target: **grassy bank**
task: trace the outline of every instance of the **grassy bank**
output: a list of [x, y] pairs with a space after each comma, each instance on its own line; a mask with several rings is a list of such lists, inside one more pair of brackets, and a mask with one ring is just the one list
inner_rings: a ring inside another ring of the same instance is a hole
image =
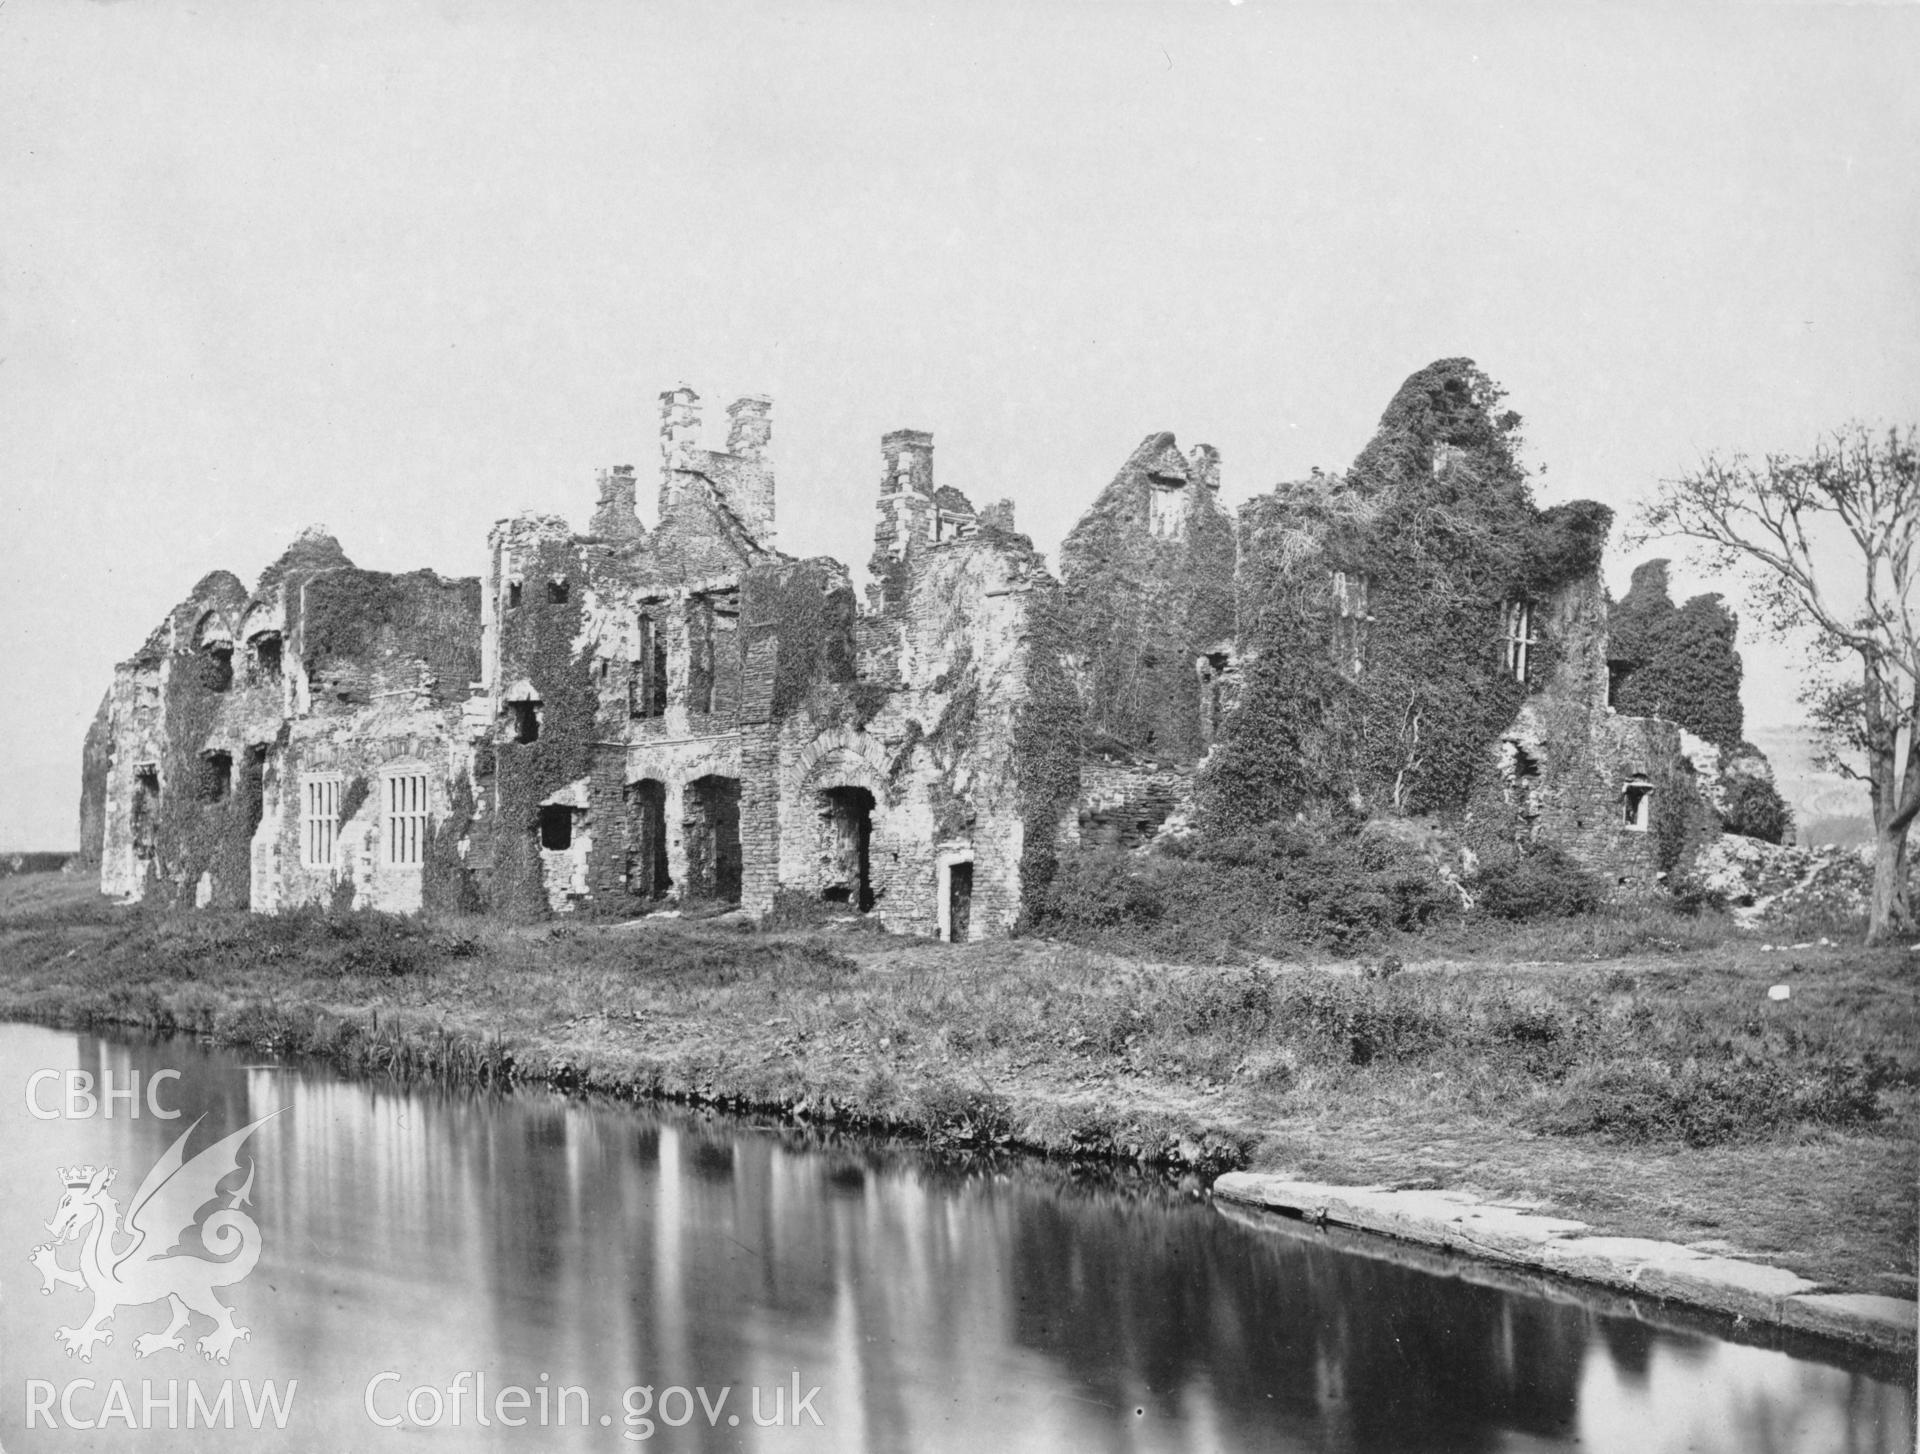
[[954, 1146], [1002, 1144], [1211, 1169], [1236, 1164], [1340, 1181], [1428, 1182], [1526, 1201], [1618, 1233], [1672, 1238], [1765, 1258], [1842, 1289], [1912, 1295], [1920, 1117], [1920, 956], [1816, 945], [1767, 953], [1720, 918], [1637, 910], [1400, 941], [1366, 959], [1214, 968], [1146, 965], [1095, 950], [1035, 939], [960, 948], [822, 928], [772, 932], [682, 921], [516, 927], [480, 920], [203, 912], [171, 918], [103, 906], [84, 885], [61, 880], [0, 892], [0, 1016], [193, 1032], [252, 1047], [321, 1054], [361, 1071], [533, 1079], [619, 1094], [679, 1097], [913, 1133]]

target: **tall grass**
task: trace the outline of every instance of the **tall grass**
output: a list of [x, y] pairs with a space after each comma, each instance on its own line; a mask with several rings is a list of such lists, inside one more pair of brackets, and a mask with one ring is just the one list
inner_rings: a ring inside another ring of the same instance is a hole
[[[1911, 1109], [1920, 1080], [1920, 1013], [1907, 957], [1765, 956], [1743, 945], [1722, 915], [1610, 910], [1518, 924], [1488, 921], [1384, 939], [1366, 960], [1320, 967], [1143, 965], [1072, 944], [1020, 941], [966, 951], [805, 930], [766, 933], [725, 925], [515, 926], [478, 918], [418, 918], [314, 910], [271, 916], [216, 911], [170, 916], [122, 910], [76, 928], [35, 918], [1, 918], [0, 1010], [20, 1016], [184, 1031], [386, 1073], [498, 1080], [517, 1074], [622, 1090], [783, 1107], [920, 1129], [932, 1138], [984, 1144], [1037, 1136], [1068, 1147], [1167, 1142], [1221, 1132], [1204, 1113], [1151, 1124], [1088, 1104], [1061, 1121], [1057, 1093], [1014, 1106], [1003, 1084], [1042, 1066], [1046, 1078], [1133, 1079], [1188, 1094], [1231, 1092], [1242, 1115], [1279, 1116], [1317, 1096], [1471, 1096], [1471, 1109], [1544, 1135], [1705, 1146], [1762, 1140], [1810, 1127], [1859, 1128]], [[1775, 975], [1799, 981], [1797, 998], [1775, 1004], [1763, 992]], [[1442, 952], [1439, 961], [1403, 969], [1416, 947]]]

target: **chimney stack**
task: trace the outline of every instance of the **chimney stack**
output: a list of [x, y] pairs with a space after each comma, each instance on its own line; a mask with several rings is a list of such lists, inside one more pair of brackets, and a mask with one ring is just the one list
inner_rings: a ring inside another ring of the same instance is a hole
[[693, 451], [698, 448], [700, 429], [700, 408], [698, 395], [688, 386], [682, 384], [660, 396], [662, 410], [661, 441], [664, 472], [687, 467]]
[[910, 490], [929, 498], [934, 494], [933, 471], [933, 441], [931, 432], [899, 428], [883, 436], [882, 445], [885, 468], [881, 491], [884, 496]]
[[1217, 493], [1221, 485], [1220, 454], [1215, 447], [1204, 443], [1195, 445], [1189, 456], [1189, 473], [1192, 480], [1203, 484], [1209, 490]]
[[588, 533], [604, 538], [631, 539], [643, 537], [644, 530], [637, 516], [636, 482], [634, 466], [620, 465], [601, 472], [598, 477], [599, 499]]
[[745, 396], [728, 407], [730, 426], [727, 445], [727, 452], [763, 463], [771, 439], [772, 425], [770, 415], [772, 400], [764, 396]]

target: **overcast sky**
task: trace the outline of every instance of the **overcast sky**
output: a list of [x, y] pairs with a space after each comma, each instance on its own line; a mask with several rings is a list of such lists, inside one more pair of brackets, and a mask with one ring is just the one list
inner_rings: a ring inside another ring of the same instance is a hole
[[[1143, 435], [1162, 428], [1221, 448], [1230, 503], [1311, 469], [1350, 463], [1401, 379], [1438, 356], [1469, 355], [1510, 389], [1545, 503], [1589, 495], [1619, 507], [1709, 450], [1804, 450], [1829, 425], [1920, 416], [1920, 10], [1910, 7], [1137, 4], [274, 3], [12, 0], [0, 8], [0, 640], [8, 689], [0, 698], [0, 850], [73, 846], [82, 734], [119, 661], [206, 570], [254, 578], [303, 524], [325, 522], [361, 566], [477, 574], [490, 521], [528, 507], [586, 521], [597, 468], [627, 461], [656, 477], [658, 393], [683, 380], [701, 392], [717, 435], [732, 397], [773, 396], [782, 546], [865, 562], [883, 431], [930, 428], [941, 482], [1016, 502], [1020, 525], [1049, 551]], [[1792, 719], [1792, 681], [1775, 658], [1748, 678], [1755, 727]]]

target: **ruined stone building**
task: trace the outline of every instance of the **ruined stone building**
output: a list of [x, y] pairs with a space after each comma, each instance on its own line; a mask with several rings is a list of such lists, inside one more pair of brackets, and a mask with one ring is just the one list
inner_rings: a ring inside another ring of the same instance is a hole
[[900, 931], [964, 939], [1008, 933], [1020, 909], [1021, 857], [1037, 814], [1050, 844], [1075, 741], [1024, 720], [1066, 690], [1058, 656], [1033, 652], [1031, 618], [1058, 590], [1004, 503], [980, 513], [960, 491], [935, 484], [932, 437], [905, 429], [883, 439], [870, 601], [862, 611], [844, 566], [777, 550], [769, 401], [749, 397], [731, 405], [725, 450], [702, 447], [698, 399], [684, 387], [664, 396], [657, 525], [642, 527], [632, 468], [607, 470], [587, 534], [552, 516], [520, 516], [493, 529], [484, 581], [358, 571], [329, 536], [309, 532], [250, 591], [225, 572], [207, 577], [117, 674], [87, 741], [82, 817], [108, 893], [273, 910], [311, 902], [400, 910], [443, 905], [529, 914], [698, 902], [732, 903], [764, 915], [783, 892], [872, 912]]
[[[1651, 882], [1699, 817], [1676, 727], [1611, 709], [1599, 507], [1532, 508], [1479, 398], [1455, 398], [1464, 361], [1448, 361], [1410, 379], [1354, 470], [1259, 496], [1235, 519], [1221, 506], [1219, 454], [1150, 434], [1064, 542], [1057, 581], [1001, 503], [982, 509], [936, 477], [932, 436], [900, 429], [882, 438], [873, 551], [864, 602], [841, 563], [778, 550], [770, 402], [746, 397], [727, 409], [725, 449], [708, 448], [692, 390], [663, 394], [656, 524], [642, 525], [632, 467], [608, 469], [584, 534], [557, 516], [525, 515], [495, 526], [481, 580], [360, 571], [324, 532], [304, 533], [251, 589], [224, 571], [205, 578], [117, 672], [85, 745], [81, 834], [108, 894], [274, 911], [304, 904], [538, 914], [731, 904], [762, 916], [784, 901], [845, 906], [903, 932], [960, 940], [1008, 934], [1048, 879], [1054, 854], [1077, 843], [1138, 847], [1203, 818], [1291, 814], [1334, 801], [1366, 816], [1439, 819], [1493, 841], [1552, 841], [1623, 882]], [[1471, 515], [1486, 558], [1448, 564], [1419, 530]]]

